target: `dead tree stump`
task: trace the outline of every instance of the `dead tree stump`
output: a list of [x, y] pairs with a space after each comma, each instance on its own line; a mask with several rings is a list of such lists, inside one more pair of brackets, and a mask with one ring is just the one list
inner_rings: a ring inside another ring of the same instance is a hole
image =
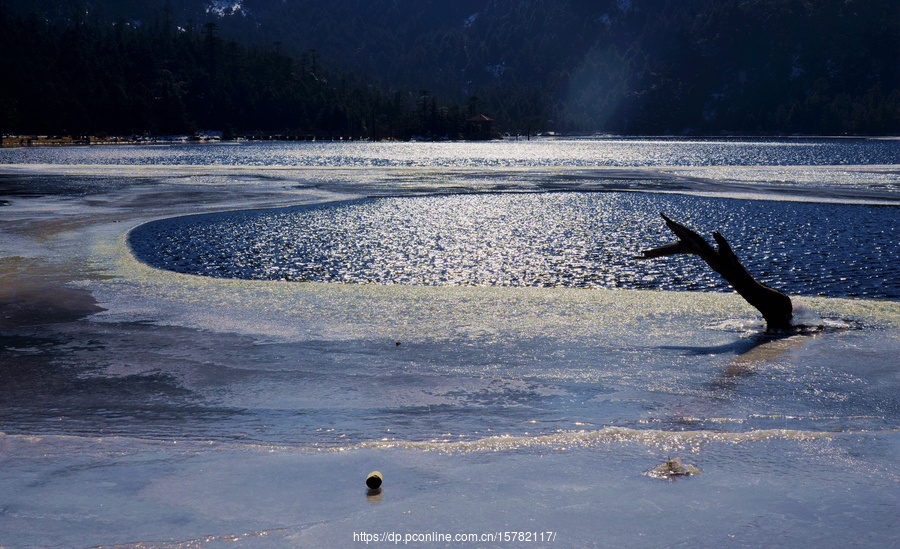
[[728, 243], [719, 232], [714, 232], [713, 236], [719, 248], [715, 250], [708, 242], [692, 230], [668, 218], [665, 214], [661, 214], [670, 230], [680, 239], [676, 242], [642, 252], [636, 259], [648, 259], [685, 253], [698, 255], [716, 272], [720, 274], [745, 300], [761, 312], [769, 329], [785, 329], [790, 327], [793, 307], [789, 297], [783, 293], [757, 281], [740, 262]]

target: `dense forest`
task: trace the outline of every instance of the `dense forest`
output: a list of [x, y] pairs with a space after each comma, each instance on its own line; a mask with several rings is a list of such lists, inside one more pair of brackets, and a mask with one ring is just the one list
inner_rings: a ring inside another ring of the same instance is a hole
[[188, 133], [200, 129], [234, 132], [275, 132], [282, 135], [367, 137], [458, 136], [470, 114], [484, 113], [494, 118], [496, 129], [510, 133], [548, 131], [635, 134], [900, 134], [900, 4], [894, 0], [493, 0], [331, 0], [149, 0], [139, 3], [117, 0], [0, 0], [0, 71], [0, 131], [7, 133]]
[[2, 117], [0, 128], [6, 134], [131, 135], [192, 134], [202, 129], [221, 131], [226, 137], [234, 132], [275, 134], [297, 138], [408, 138], [415, 133], [456, 136], [462, 131], [463, 113], [438, 107], [433, 96], [411, 106], [399, 92], [389, 96], [367, 84], [329, 76], [315, 51], [305, 53], [296, 60], [279, 52], [278, 46], [244, 47], [233, 39], [222, 39], [215, 22], [206, 22], [202, 28], [182, 27], [166, 17], [139, 28], [122, 21], [106, 29], [83, 21], [51, 25], [32, 16], [22, 20], [0, 15], [0, 32], [5, 42], [3, 49]]

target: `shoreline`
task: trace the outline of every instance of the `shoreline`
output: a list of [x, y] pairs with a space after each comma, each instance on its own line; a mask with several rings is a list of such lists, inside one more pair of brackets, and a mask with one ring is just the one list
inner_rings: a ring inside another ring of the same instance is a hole
[[[135, 137], [115, 136], [54, 136], [37, 134], [3, 135], [0, 139], [0, 148], [59, 147], [105, 145], [179, 144], [277, 142], [298, 142], [337, 143], [370, 142], [369, 138], [357, 138], [341, 136], [332, 136], [294, 135], [269, 132], [252, 132], [225, 140], [215, 132], [211, 134], [200, 133], [196, 135]], [[691, 135], [623, 135], [601, 134], [553, 134], [528, 137], [510, 135], [489, 141], [521, 141], [526, 142], [531, 139], [587, 139], [600, 141], [609, 140], [658, 140], [662, 141], [681, 140], [715, 141], [740, 140], [870, 140], [893, 141], [900, 140], [900, 136], [890, 135], [757, 135], [735, 134], [709, 135], [705, 134]], [[425, 140], [429, 143], [458, 142], [484, 143], [484, 141], [457, 139]], [[382, 143], [393, 142], [416, 142], [422, 140], [412, 139], [405, 141], [389, 138], [378, 140]]]

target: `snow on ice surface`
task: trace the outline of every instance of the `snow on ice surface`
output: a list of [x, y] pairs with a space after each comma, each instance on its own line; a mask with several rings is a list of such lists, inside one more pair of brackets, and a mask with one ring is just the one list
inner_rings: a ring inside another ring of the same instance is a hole
[[[554, 546], [703, 547], [798, 547], [890, 546], [897, 538], [898, 373], [900, 369], [900, 309], [895, 301], [801, 298], [809, 318], [822, 319], [823, 330], [778, 336], [764, 334], [757, 313], [732, 294], [561, 288], [439, 287], [292, 283], [219, 279], [156, 270], [134, 259], [126, 244], [127, 231], [147, 220], [193, 212], [318, 202], [374, 194], [557, 189], [618, 191], [639, 181], [644, 190], [695, 192], [697, 184], [714, 193], [717, 179], [712, 170], [693, 169], [690, 180], [663, 170], [597, 171], [400, 168], [378, 170], [218, 167], [3, 165], [5, 197], [2, 250], [0, 437], [0, 547], [356, 547], [374, 535], [422, 536], [436, 532], [479, 539], [418, 545], [507, 548], [506, 532], [552, 533]], [[826, 185], [832, 201], [843, 184], [866, 188], [885, 204], [895, 200], [883, 186], [892, 168], [852, 167]], [[756, 167], [744, 190], [778, 185], [799, 193], [810, 168]], [[667, 482], [644, 474], [675, 455], [704, 472]], [[374, 469], [385, 474], [382, 494], [367, 494], [364, 479]], [[190, 146], [174, 154], [198, 154]]]

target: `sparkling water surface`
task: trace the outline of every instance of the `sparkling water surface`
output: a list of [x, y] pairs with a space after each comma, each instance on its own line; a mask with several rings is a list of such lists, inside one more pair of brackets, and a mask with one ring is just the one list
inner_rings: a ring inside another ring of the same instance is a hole
[[639, 193], [517, 193], [383, 198], [300, 208], [185, 217], [146, 224], [131, 232], [129, 241], [137, 256], [151, 265], [184, 273], [247, 279], [386, 284], [521, 286], [731, 291], [728, 285], [701, 261], [690, 256], [650, 261], [634, 260], [639, 251], [675, 240], [661, 222], [660, 211], [710, 237], [716, 229], [725, 235], [751, 272], [787, 293], [839, 297], [862, 296], [893, 299], [900, 297], [900, 228], [895, 207], [722, 199]]
[[0, 162], [7, 163], [185, 166], [221, 165], [227, 166], [380, 167], [427, 167], [431, 166], [488, 168], [553, 166], [574, 167], [697, 166], [786, 166], [869, 165], [900, 164], [900, 142], [884, 139], [702, 139], [542, 138], [529, 141], [391, 143], [345, 142], [274, 142], [132, 145], [113, 145], [55, 148], [44, 147], [0, 149]]

